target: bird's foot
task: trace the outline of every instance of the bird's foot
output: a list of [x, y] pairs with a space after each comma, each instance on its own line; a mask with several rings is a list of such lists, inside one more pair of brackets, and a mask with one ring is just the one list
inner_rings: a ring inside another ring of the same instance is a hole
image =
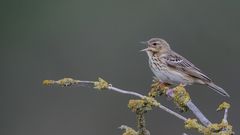
[[167, 94], [168, 98], [171, 98], [173, 96], [175, 88], [174, 90], [174, 88], [170, 88], [166, 91], [166, 96]]

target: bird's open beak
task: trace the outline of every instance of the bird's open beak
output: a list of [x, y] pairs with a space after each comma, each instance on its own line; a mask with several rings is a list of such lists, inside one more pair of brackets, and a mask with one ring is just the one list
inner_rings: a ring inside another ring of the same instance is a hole
[[[140, 52], [145, 52], [149, 50], [148, 46], [147, 48], [140, 50]], [[147, 41], [141, 41], [140, 44], [148, 45], [146, 44], [148, 44]]]
[[139, 51], [142, 52], [147, 52], [148, 51], [153, 52], [157, 52], [159, 51], [155, 48], [149, 47], [146, 48]]
[[147, 45], [147, 41], [141, 41], [140, 44], [142, 44]]
[[149, 48], [145, 48], [145, 49], [140, 50], [140, 52], [145, 52], [149, 50]]

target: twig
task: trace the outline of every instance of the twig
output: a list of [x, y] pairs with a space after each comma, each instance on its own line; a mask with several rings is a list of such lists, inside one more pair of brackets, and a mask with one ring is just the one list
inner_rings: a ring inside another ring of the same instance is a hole
[[139, 135], [150, 135], [150, 132], [146, 129], [145, 118], [144, 113], [146, 112], [141, 111], [137, 111], [136, 113], [137, 125], [139, 130], [138, 134], [139, 132]]
[[183, 116], [173, 111], [162, 105], [159, 105], [159, 109], [160, 108], [169, 113], [175, 116], [184, 121], [185, 121], [188, 119]]
[[228, 123], [227, 116], [228, 118], [228, 109], [230, 108], [230, 104], [226, 102], [222, 102], [224, 103], [220, 104], [218, 108], [217, 107], [217, 111], [219, 111], [224, 110], [224, 114], [223, 121], [221, 122]]
[[140, 94], [132, 91], [129, 91], [121, 89], [111, 86], [111, 83], [110, 86], [107, 88], [110, 90], [124, 94], [126, 94], [136, 96], [142, 98], [146, 97]]
[[223, 121], [227, 123], [228, 121], [227, 122], [228, 113], [228, 109], [225, 109], [224, 114], [224, 116]]

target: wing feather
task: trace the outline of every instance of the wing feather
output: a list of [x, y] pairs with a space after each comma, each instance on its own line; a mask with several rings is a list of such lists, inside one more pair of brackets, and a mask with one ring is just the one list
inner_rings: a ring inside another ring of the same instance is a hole
[[171, 51], [173, 52], [169, 53], [163, 57], [162, 57], [167, 65], [173, 68], [195, 78], [202, 79], [200, 80], [211, 82], [211, 79], [202, 73], [200, 69], [196, 67], [196, 66], [186, 59], [180, 55], [175, 52]]

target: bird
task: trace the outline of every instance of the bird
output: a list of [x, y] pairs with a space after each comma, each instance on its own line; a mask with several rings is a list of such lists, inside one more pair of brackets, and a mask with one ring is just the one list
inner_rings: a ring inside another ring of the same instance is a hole
[[228, 93], [222, 88], [218, 86], [206, 75], [197, 67], [188, 60], [179, 54], [175, 52], [171, 49], [169, 44], [164, 39], [158, 38], [152, 38], [149, 40], [141, 43], [147, 44], [147, 48], [140, 50], [147, 53], [149, 60], [149, 66], [155, 76], [160, 82], [165, 83], [171, 85], [181, 85], [179, 84], [186, 86], [186, 85], [199, 84], [208, 86], [210, 88], [223, 96], [230, 97]]

